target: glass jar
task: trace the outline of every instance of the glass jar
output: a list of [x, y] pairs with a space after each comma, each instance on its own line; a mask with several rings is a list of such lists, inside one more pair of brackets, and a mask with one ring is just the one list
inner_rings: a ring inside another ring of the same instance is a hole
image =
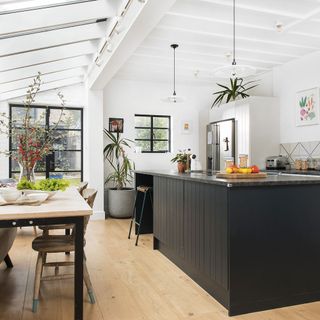
[[302, 168], [302, 160], [300, 159], [295, 159], [294, 164], [295, 170], [301, 170]]
[[305, 157], [301, 159], [301, 170], [308, 170], [308, 159], [309, 158]]
[[229, 168], [233, 166], [234, 166], [234, 157], [226, 157], [225, 160], [225, 169]]
[[248, 155], [246, 154], [240, 154], [239, 157], [239, 167], [242, 168], [246, 168], [248, 165]]

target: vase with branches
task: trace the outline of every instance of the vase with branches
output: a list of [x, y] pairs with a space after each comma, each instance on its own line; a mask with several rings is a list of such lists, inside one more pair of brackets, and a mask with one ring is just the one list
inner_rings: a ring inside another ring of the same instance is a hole
[[37, 95], [41, 88], [41, 75], [39, 72], [30, 85], [29, 85], [25, 99], [23, 102], [23, 115], [22, 119], [12, 119], [4, 113], [0, 114], [0, 133], [5, 134], [9, 137], [14, 148], [13, 150], [5, 151], [1, 152], [18, 162], [20, 170], [19, 182], [23, 179], [34, 182], [35, 178], [34, 171], [37, 162], [43, 159], [48, 155], [52, 153], [54, 141], [60, 136], [56, 130], [58, 126], [62, 121], [63, 112], [65, 105], [65, 100], [63, 94], [60, 92], [57, 94], [60, 100], [62, 109], [57, 121], [54, 122], [50, 127], [44, 125], [44, 114], [40, 115], [39, 119], [35, 119], [31, 114], [31, 109]]

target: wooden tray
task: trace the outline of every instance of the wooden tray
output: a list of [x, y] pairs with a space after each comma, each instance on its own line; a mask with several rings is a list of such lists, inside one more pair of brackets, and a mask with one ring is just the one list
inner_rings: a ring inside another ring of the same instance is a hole
[[229, 179], [258, 179], [265, 178], [267, 177], [267, 173], [261, 172], [259, 173], [246, 173], [248, 174], [242, 173], [217, 173], [216, 177], [218, 178]]

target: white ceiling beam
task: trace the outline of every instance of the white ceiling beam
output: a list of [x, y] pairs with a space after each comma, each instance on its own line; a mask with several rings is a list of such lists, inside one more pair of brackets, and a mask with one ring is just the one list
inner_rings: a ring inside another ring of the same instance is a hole
[[[59, 72], [56, 72], [42, 75], [41, 78], [42, 84], [44, 84], [55, 81], [60, 80], [76, 77], [83, 76], [85, 72], [85, 68], [73, 68], [75, 69], [70, 69]], [[32, 84], [33, 78], [27, 78], [29, 79], [24, 79], [10, 82], [2, 84], [0, 84], [0, 91], [2, 94], [11, 91], [13, 91], [25, 88]]]
[[27, 67], [0, 72], [0, 84], [1, 84], [17, 80], [30, 78], [34, 78], [40, 70], [43, 75], [46, 74], [75, 68], [82, 67], [86, 67], [92, 62], [92, 58], [89, 54], [85, 56], [80, 56], [66, 59]]
[[320, 7], [318, 7], [318, 8], [310, 12], [299, 19], [288, 24], [284, 26], [284, 31], [287, 31], [296, 26], [308, 20], [309, 20], [318, 15], [320, 11]]
[[[80, 83], [84, 82], [83, 81], [83, 77], [74, 77], [72, 78], [55, 81], [48, 83], [42, 85], [40, 93], [41, 92], [42, 92], [54, 89], [61, 88], [72, 85]], [[25, 89], [21, 89], [13, 91], [12, 91], [2, 94], [0, 92], [0, 101], [3, 101], [12, 99], [25, 96], [27, 88], [23, 88]]]
[[[61, 60], [71, 57], [86, 55], [94, 53], [96, 50], [96, 46], [94, 41], [88, 41], [84, 42], [66, 45], [59, 47], [57, 47], [30, 52], [0, 58], [0, 71], [10, 70], [12, 69], [30, 66], [38, 64], [42, 64], [47, 62]], [[41, 72], [41, 65], [38, 70]]]
[[31, 11], [15, 13], [1, 16], [0, 23], [0, 35], [7, 35], [13, 33], [30, 30], [72, 23], [86, 20], [106, 18], [115, 16], [116, 14], [114, 7], [109, 1], [103, 0], [99, 0], [95, 2], [87, 2], [60, 7], [56, 7]]
[[[106, 85], [118, 71], [130, 56], [158, 23], [165, 13], [169, 11], [169, 10], [176, 0], [148, 0], [143, 7], [135, 9], [137, 12], [136, 17], [132, 22], [130, 26], [127, 26], [128, 30], [124, 33], [122, 37], [116, 45], [113, 53], [108, 55], [105, 51], [105, 62], [99, 67], [95, 65], [88, 77], [88, 84], [90, 89], [103, 89]], [[133, 2], [133, 6], [141, 5], [141, 3]], [[134, 10], [134, 8], [130, 9]]]
[[10, 55], [16, 53], [18, 53], [47, 48], [64, 44], [68, 44], [88, 40], [92, 40], [96, 39], [101, 38], [105, 36], [104, 32], [106, 25], [105, 21], [104, 23], [94, 23], [86, 25], [51, 31], [34, 34], [26, 35], [18, 37], [9, 38], [0, 40], [1, 45], [0, 48], [0, 56]]

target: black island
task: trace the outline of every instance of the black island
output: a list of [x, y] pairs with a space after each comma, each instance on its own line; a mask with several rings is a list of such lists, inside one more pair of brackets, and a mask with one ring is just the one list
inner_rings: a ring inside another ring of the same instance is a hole
[[136, 185], [148, 185], [153, 187], [153, 216], [150, 206], [146, 216], [142, 232], [154, 232], [154, 248], [159, 250], [193, 279], [227, 309], [230, 316], [262, 310], [320, 300], [320, 177], [273, 174], [264, 179], [244, 180], [232, 180], [218, 179], [213, 175], [202, 173], [190, 173], [182, 174], [167, 172], [136, 171]]

